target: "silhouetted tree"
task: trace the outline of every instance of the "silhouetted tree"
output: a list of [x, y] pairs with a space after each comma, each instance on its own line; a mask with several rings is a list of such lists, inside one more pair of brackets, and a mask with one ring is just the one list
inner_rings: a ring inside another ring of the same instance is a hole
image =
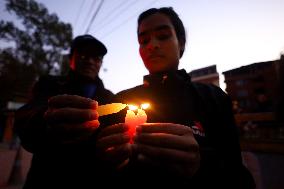
[[32, 0], [6, 0], [6, 10], [10, 13], [15, 14], [22, 24], [17, 26], [12, 23], [13, 22], [1, 20], [0, 23], [0, 40], [7, 43], [6, 47], [0, 47], [0, 107], [2, 107], [7, 101], [12, 99], [15, 91], [19, 90], [19, 87], [28, 87], [23, 85], [22, 86], [24, 80], [31, 84], [38, 76], [51, 73], [55, 71], [56, 65], [61, 65], [63, 52], [69, 48], [72, 38], [72, 29], [71, 24], [60, 22], [56, 14], [50, 14], [45, 6]]

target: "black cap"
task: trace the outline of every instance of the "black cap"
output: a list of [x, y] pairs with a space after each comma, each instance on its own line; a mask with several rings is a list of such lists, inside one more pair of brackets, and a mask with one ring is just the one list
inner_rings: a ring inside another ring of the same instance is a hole
[[74, 52], [75, 49], [80, 52], [81, 51], [88, 50], [90, 53], [90, 51], [100, 56], [104, 56], [107, 52], [107, 49], [104, 44], [91, 35], [86, 34], [84, 35], [77, 36], [75, 39], [74, 38], [71, 44], [70, 55], [71, 57]]

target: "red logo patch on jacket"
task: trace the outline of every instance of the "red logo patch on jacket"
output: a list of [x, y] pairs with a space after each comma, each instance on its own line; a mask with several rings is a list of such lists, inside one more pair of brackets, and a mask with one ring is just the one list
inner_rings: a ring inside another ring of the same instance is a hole
[[197, 135], [204, 137], [205, 136], [205, 132], [202, 125], [199, 121], [194, 121], [193, 123], [195, 124], [191, 127], [192, 129], [194, 134]]

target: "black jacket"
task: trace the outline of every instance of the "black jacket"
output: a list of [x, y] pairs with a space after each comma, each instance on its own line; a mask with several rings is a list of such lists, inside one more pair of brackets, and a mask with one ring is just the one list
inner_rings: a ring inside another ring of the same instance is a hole
[[[238, 136], [238, 132], [235, 124], [231, 106], [231, 102], [227, 94], [222, 91], [219, 87], [191, 82], [189, 75], [183, 69], [175, 72], [162, 74], [150, 75], [144, 77], [144, 84], [121, 92], [116, 95], [116, 101], [128, 104], [135, 104], [139, 105], [146, 102], [151, 103], [151, 108], [147, 112], [147, 122], [165, 122], [176, 123], [186, 125], [192, 128], [196, 139], [200, 146], [201, 160], [201, 167], [195, 176], [190, 179], [181, 178], [179, 175], [173, 175], [166, 170], [158, 169], [151, 167], [141, 166], [134, 161], [130, 163], [128, 167], [118, 172], [111, 170], [106, 171], [107, 178], [112, 177], [114, 183], [123, 187], [127, 187], [136, 186], [140, 187], [145, 186], [153, 186], [166, 187], [173, 186], [176, 188], [183, 186], [188, 186], [188, 188], [254, 188], [254, 182], [252, 177], [246, 168], [242, 165], [241, 153]], [[124, 122], [125, 112], [121, 111], [120, 118], [115, 122]]]
[[[62, 137], [60, 136], [50, 136], [48, 133], [45, 121], [43, 119], [43, 115], [47, 108], [47, 103], [49, 97], [61, 94], [71, 94], [89, 97], [99, 102], [99, 104], [105, 104], [111, 100], [113, 93], [104, 88], [102, 81], [98, 78], [94, 81], [89, 81], [83, 78], [80, 78], [72, 72], [67, 76], [49, 76], [41, 77], [37, 83], [34, 86], [31, 100], [23, 107], [16, 112], [15, 129], [20, 138], [22, 146], [27, 150], [33, 154], [32, 164], [29, 172], [27, 178], [24, 188], [80, 188], [86, 186], [86, 187], [93, 183], [94, 175], [91, 174], [95, 168], [94, 161], [95, 163], [95, 141], [92, 136], [90, 139], [80, 143], [67, 144], [61, 145], [57, 143], [55, 137]], [[84, 85], [92, 85], [95, 91], [91, 96], [84, 91]]]

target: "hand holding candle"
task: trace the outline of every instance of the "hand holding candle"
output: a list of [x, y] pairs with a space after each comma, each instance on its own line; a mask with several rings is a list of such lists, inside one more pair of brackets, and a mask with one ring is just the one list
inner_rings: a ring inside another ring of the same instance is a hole
[[[110, 104], [98, 106], [97, 111], [100, 117], [101, 116], [108, 115], [114, 113], [116, 113], [128, 106], [129, 110], [127, 110], [127, 113], [125, 117], [125, 124], [127, 124], [130, 128], [128, 132], [129, 135], [131, 139], [130, 143], [133, 143], [133, 137], [136, 131], [136, 126], [140, 125], [141, 124], [146, 123], [147, 119], [147, 116], [144, 110], [145, 109], [147, 109], [150, 105], [147, 103], [141, 104], [141, 106], [139, 109], [137, 106], [124, 104], [122, 103], [113, 103], [111, 104]], [[137, 111], [137, 115], [135, 112], [133, 111]]]
[[[129, 110], [127, 110], [127, 113], [125, 117], [125, 124], [129, 126], [130, 127], [128, 133], [130, 137], [130, 143], [133, 143], [133, 137], [136, 131], [136, 126], [140, 125], [141, 124], [146, 123], [147, 119], [147, 116], [144, 110], [142, 109], [145, 109], [149, 107], [149, 104], [143, 104], [142, 103], [141, 108], [138, 109], [138, 107], [133, 105], [128, 105]], [[137, 114], [135, 114], [134, 110], [137, 110]]]

